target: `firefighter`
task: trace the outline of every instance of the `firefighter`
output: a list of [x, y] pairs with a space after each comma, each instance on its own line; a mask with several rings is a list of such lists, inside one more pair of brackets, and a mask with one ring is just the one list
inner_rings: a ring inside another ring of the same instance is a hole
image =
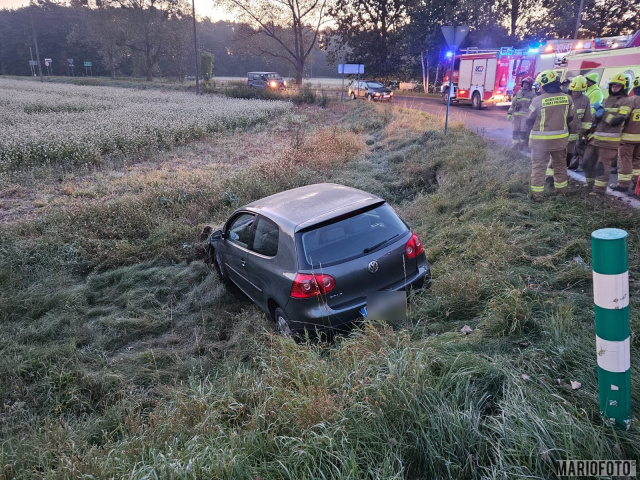
[[[574, 103], [575, 115], [569, 126], [569, 142], [567, 148], [566, 160], [568, 169], [574, 170], [578, 168], [580, 158], [584, 151], [584, 138], [591, 127], [592, 123], [592, 117], [589, 99], [584, 93], [587, 87], [585, 78], [579, 75], [572, 80], [564, 80], [561, 86], [567, 84], [569, 93]], [[550, 160], [546, 172], [546, 184], [553, 184], [553, 172], [552, 163]]]
[[630, 110], [629, 115], [626, 121], [621, 137], [618, 152], [618, 183], [611, 188], [617, 191], [628, 192], [630, 184], [632, 186], [632, 190], [635, 191], [638, 178], [640, 175], [640, 77], [636, 77], [633, 82], [633, 90], [634, 96], [627, 99], [626, 105]]
[[587, 186], [593, 186], [593, 190], [589, 195], [605, 195], [611, 172], [611, 162], [616, 158], [625, 121], [631, 109], [627, 104], [627, 91], [629, 80], [624, 73], [620, 73], [609, 79], [609, 97], [602, 104], [596, 104], [595, 115], [596, 126], [584, 155], [583, 166]]
[[573, 170], [578, 168], [580, 158], [584, 152], [585, 138], [592, 125], [593, 118], [589, 99], [584, 93], [587, 87], [586, 79], [582, 75], [578, 75], [571, 82], [569, 86], [570, 93], [573, 100], [576, 114], [573, 120], [569, 126], [569, 142], [567, 152], [567, 160], [569, 164], [568, 168]]
[[592, 72], [585, 76], [587, 84], [587, 88], [585, 94], [589, 97], [590, 103], [592, 107], [592, 113], [594, 113], [594, 107], [597, 103], [602, 104], [604, 101], [604, 95], [602, 91], [598, 85], [599, 77], [598, 73]]
[[536, 96], [534, 91], [532, 90], [533, 80], [531, 77], [525, 77], [521, 83], [521, 89], [515, 95], [512, 100], [512, 104], [509, 108], [507, 116], [508, 120], [513, 120], [512, 143], [514, 147], [526, 148], [529, 134], [529, 130], [526, 125], [525, 121], [531, 101]]
[[526, 121], [531, 130], [529, 142], [532, 152], [531, 194], [532, 200], [538, 202], [544, 200], [545, 172], [550, 156], [553, 164], [554, 184], [556, 194], [564, 195], [568, 186], [567, 177], [566, 152], [569, 134], [568, 125], [575, 115], [573, 101], [570, 97], [562, 93], [558, 74], [553, 70], [545, 70], [538, 75], [535, 81], [541, 84], [543, 93], [532, 100]]
[[566, 79], [561, 82], [561, 91], [566, 94], [569, 94], [569, 90], [570, 82], [572, 82], [568, 79]]

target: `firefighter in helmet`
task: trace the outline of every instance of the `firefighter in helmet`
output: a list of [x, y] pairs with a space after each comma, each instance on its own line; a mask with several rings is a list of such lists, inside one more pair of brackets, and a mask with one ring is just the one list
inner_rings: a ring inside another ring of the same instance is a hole
[[618, 180], [617, 185], [611, 188], [617, 191], [628, 192], [630, 184], [632, 186], [632, 190], [635, 191], [637, 182], [640, 175], [640, 77], [637, 76], [633, 81], [633, 97], [628, 97], [626, 101], [626, 105], [630, 110], [622, 132], [618, 154]]
[[623, 72], [613, 76], [609, 81], [609, 95], [603, 104], [595, 104], [595, 118], [596, 126], [584, 155], [583, 167], [586, 181], [588, 186], [593, 185], [593, 190], [590, 195], [605, 194], [611, 174], [611, 163], [616, 158], [625, 122], [631, 110], [627, 103], [627, 93], [630, 83], [628, 78]]
[[[575, 116], [568, 126], [569, 130], [569, 140], [566, 159], [568, 169], [574, 170], [578, 168], [580, 159], [584, 151], [585, 138], [592, 124], [592, 114], [589, 99], [584, 93], [587, 87], [585, 78], [579, 75], [572, 80], [565, 80], [563, 84], [567, 83], [569, 94], [574, 102]], [[553, 171], [551, 161], [550, 161], [547, 168], [547, 183], [553, 183]]]
[[584, 152], [585, 138], [592, 125], [593, 117], [590, 105], [590, 101], [584, 92], [587, 87], [586, 79], [581, 75], [579, 75], [571, 81], [569, 88], [570, 94], [573, 100], [576, 114], [569, 126], [569, 141], [567, 154], [568, 168], [573, 170], [578, 168], [579, 164], [579, 159]]
[[521, 89], [515, 95], [509, 108], [507, 118], [513, 121], [512, 142], [513, 146], [521, 148], [526, 147], [529, 134], [529, 130], [526, 125], [525, 121], [531, 101], [536, 95], [532, 88], [534, 80], [530, 77], [526, 77], [521, 82]]
[[568, 185], [567, 178], [566, 152], [569, 134], [568, 125], [575, 115], [573, 100], [560, 90], [560, 79], [558, 73], [553, 70], [545, 70], [537, 76], [536, 81], [541, 84], [543, 93], [532, 100], [526, 122], [531, 130], [529, 142], [532, 152], [531, 196], [534, 201], [540, 201], [544, 200], [545, 174], [549, 157], [552, 161], [555, 192], [561, 195], [565, 193]]
[[587, 88], [584, 93], [589, 97], [590, 103], [592, 107], [592, 114], [594, 105], [598, 103], [602, 104], [604, 100], [604, 95], [602, 91], [598, 85], [599, 77], [597, 73], [593, 72], [586, 75], [585, 77], [587, 84]]

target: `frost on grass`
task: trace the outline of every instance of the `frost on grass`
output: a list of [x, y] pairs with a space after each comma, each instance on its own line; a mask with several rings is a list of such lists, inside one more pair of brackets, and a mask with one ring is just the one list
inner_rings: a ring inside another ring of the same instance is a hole
[[107, 154], [134, 155], [161, 149], [168, 149], [214, 132], [247, 127], [289, 110], [292, 104], [286, 102], [236, 99], [213, 96], [198, 96], [188, 93], [132, 90], [108, 87], [93, 87], [9, 80], [0, 80], [0, 104], [3, 113], [0, 117], [0, 172], [9, 172], [31, 167], [55, 164], [64, 165], [99, 164]]

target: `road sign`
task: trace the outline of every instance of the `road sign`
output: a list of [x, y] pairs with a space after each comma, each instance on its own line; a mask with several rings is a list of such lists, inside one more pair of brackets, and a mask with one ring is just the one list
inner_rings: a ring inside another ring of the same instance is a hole
[[455, 52], [461, 44], [469, 32], [469, 26], [442, 26], [441, 29], [447, 43], [452, 50], [451, 66], [448, 92], [447, 99], [447, 104], [444, 133], [446, 135], [448, 127], [449, 107], [450, 108], [451, 97], [454, 91], [453, 80], [453, 69], [455, 54]]
[[30, 66], [34, 67], [38, 65], [38, 62], [34, 60], [30, 60], [29, 63]]
[[470, 26], [442, 26], [441, 29], [446, 41], [450, 48], [455, 49], [459, 48], [459, 47], [469, 32]]
[[92, 62], [86, 61], [84, 63], [85, 68], [86, 67], [92, 67]]
[[68, 60], [67, 58], [69, 66], [73, 67], [74, 61], [74, 59], [70, 58]]
[[364, 74], [364, 64], [338, 64], [338, 74]]

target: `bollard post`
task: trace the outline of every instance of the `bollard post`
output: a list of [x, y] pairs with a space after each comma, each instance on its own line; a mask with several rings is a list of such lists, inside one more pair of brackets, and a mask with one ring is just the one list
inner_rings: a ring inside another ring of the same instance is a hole
[[628, 261], [627, 246], [627, 232], [621, 229], [607, 228], [594, 231], [591, 235], [592, 251], [594, 304], [598, 371], [598, 382], [600, 410], [604, 423], [620, 429], [629, 430], [631, 421], [630, 336]]

